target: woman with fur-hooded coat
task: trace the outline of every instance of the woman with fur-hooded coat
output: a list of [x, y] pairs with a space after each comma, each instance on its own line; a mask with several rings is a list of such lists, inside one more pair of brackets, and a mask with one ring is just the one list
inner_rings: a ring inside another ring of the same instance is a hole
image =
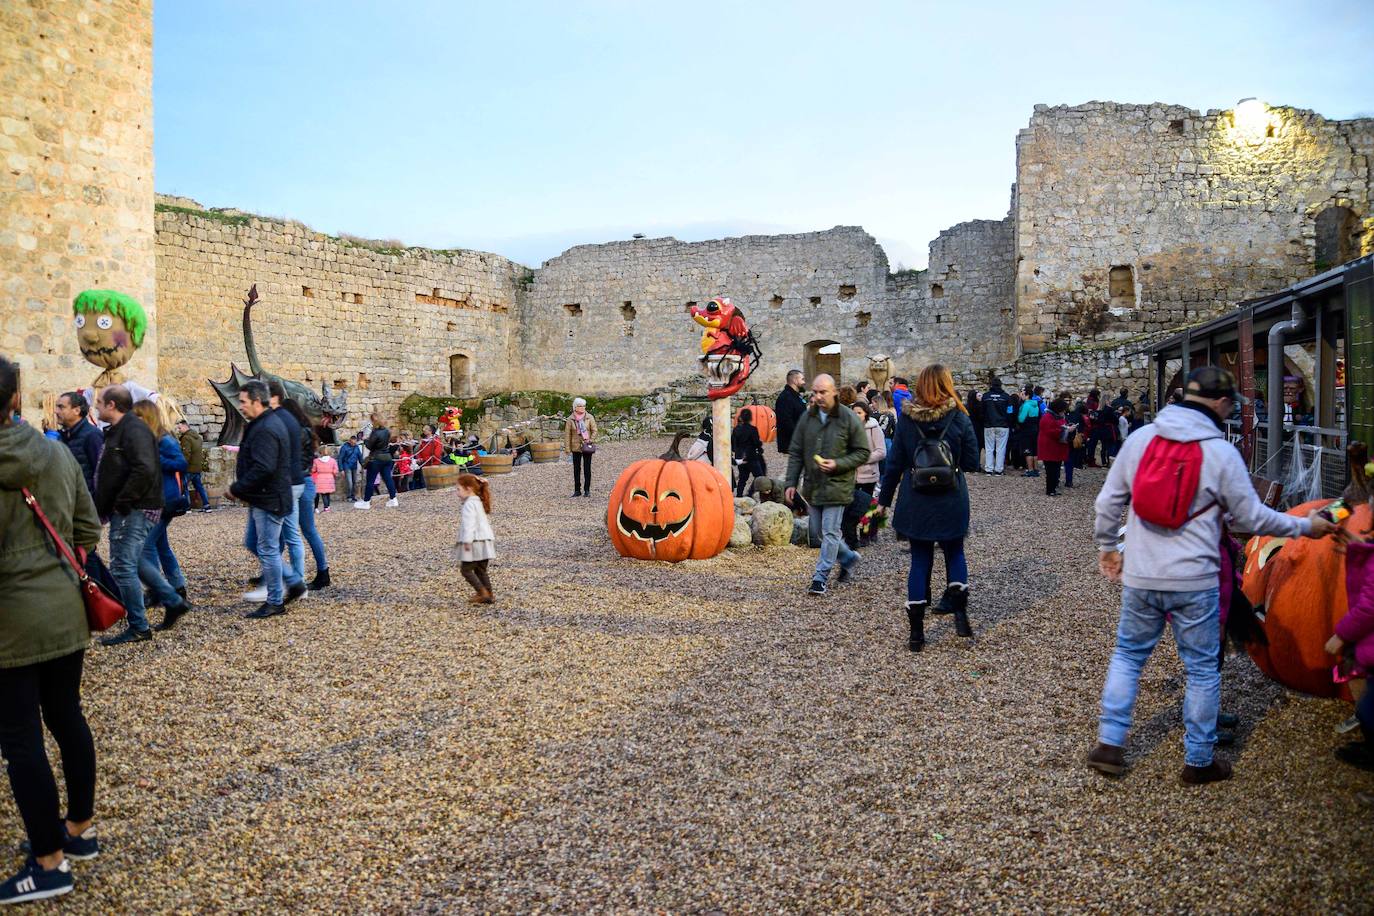
[[[951, 374], [943, 366], [933, 365], [923, 370], [911, 398], [903, 405], [880, 490], [879, 503], [885, 508], [898, 498], [891, 524], [896, 532], [911, 543], [912, 563], [908, 579], [907, 609], [911, 630], [909, 649], [919, 651], [924, 645], [923, 619], [931, 597], [930, 578], [936, 544], [945, 555], [948, 585], [934, 612], [954, 614], [957, 635], [968, 637], [973, 634], [967, 620], [968, 578], [963, 542], [969, 528], [970, 504], [965, 473], [976, 470], [979, 454], [973, 424], [954, 390]], [[915, 491], [909, 475], [922, 440], [939, 436], [949, 449], [956, 485], [946, 492]]]

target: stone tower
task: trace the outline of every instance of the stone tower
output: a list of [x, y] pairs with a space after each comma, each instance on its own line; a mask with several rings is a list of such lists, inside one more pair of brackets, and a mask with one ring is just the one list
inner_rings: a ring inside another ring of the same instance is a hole
[[155, 387], [157, 344], [155, 297], [152, 87], [152, 0], [10, 0], [0, 5], [0, 159], [0, 283], [0, 354], [17, 361], [23, 370], [24, 412], [36, 424], [43, 396], [90, 384], [101, 371], [81, 358], [72, 319], [71, 300], [85, 288], [110, 288], [132, 295], [144, 305], [152, 326], [140, 352], [125, 369], [129, 377]]

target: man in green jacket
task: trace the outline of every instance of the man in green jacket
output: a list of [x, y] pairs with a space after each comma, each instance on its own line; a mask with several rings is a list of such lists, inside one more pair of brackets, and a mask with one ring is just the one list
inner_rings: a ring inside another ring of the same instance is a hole
[[812, 542], [820, 538], [821, 549], [808, 594], [824, 595], [829, 574], [838, 560], [840, 568], [836, 584], [846, 582], [861, 557], [842, 542], [841, 529], [842, 515], [853, 499], [856, 469], [867, 461], [869, 454], [868, 438], [862, 422], [846, 407], [838, 403], [835, 382], [829, 375], [820, 374], [813, 381], [810, 407], [797, 424], [790, 443], [785, 495], [789, 504], [795, 500], [800, 480], [802, 497], [809, 505], [808, 520]]
[[191, 486], [194, 486], [201, 502], [201, 512], [212, 512], [202, 480], [202, 475], [206, 466], [206, 460], [203, 440], [199, 433], [192, 429], [186, 419], [177, 421], [178, 440], [188, 465], [185, 477], [182, 482], [182, 494], [187, 495]]

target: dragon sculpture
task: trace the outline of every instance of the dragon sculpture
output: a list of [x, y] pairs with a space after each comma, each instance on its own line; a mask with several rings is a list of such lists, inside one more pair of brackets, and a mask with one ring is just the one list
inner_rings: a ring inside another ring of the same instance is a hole
[[705, 329], [701, 338], [702, 366], [708, 381], [708, 399], [715, 400], [728, 397], [738, 391], [758, 364], [762, 353], [742, 313], [728, 297], [715, 297], [703, 306], [693, 306], [690, 310], [691, 318]]
[[245, 299], [242, 322], [245, 346], [252, 374], [246, 374], [235, 364], [231, 363], [231, 377], [222, 383], [207, 379], [219, 396], [225, 411], [225, 420], [217, 440], [218, 445], [239, 445], [247, 425], [238, 408], [238, 393], [247, 381], [255, 379], [269, 383], [275, 379], [282, 384], [288, 396], [299, 404], [315, 428], [322, 442], [334, 444], [336, 440], [335, 430], [347, 416], [346, 391], [332, 392], [328, 384], [322, 381], [320, 394], [316, 395], [310, 388], [299, 382], [286, 379], [264, 370], [257, 355], [251, 323], [251, 310], [260, 300], [254, 283]]

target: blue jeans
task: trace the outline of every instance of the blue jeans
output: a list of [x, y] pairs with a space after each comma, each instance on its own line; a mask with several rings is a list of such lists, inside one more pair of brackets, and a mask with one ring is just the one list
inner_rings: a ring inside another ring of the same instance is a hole
[[283, 570], [281, 559], [282, 532], [287, 516], [279, 516], [257, 508], [251, 508], [246, 537], [254, 539], [251, 548], [259, 560], [263, 582], [267, 592], [267, 600], [270, 604], [281, 605], [284, 599]]
[[[328, 569], [328, 562], [323, 544], [316, 528], [314, 503], [316, 492], [316, 487], [312, 477], [307, 477], [303, 487], [303, 491], [297, 502], [300, 533], [309, 544], [314, 557], [317, 572]], [[303, 575], [303, 558], [301, 571]]]
[[859, 555], [843, 542], [841, 528], [844, 512], [847, 506], [812, 506], [808, 521], [810, 536], [812, 541], [819, 539], [821, 543], [820, 551], [813, 578], [822, 582], [826, 581], [837, 560], [846, 569], [859, 559]]
[[[153, 526], [142, 510], [134, 510], [126, 515], [115, 514], [110, 518], [109, 533], [111, 561], [109, 569], [119, 586], [122, 600], [127, 612], [127, 622], [130, 629], [142, 632], [149, 629], [143, 598], [143, 587], [139, 573], [145, 544]], [[175, 596], [175, 604], [180, 602], [179, 596]]]
[[390, 498], [394, 499], [396, 495], [396, 489], [393, 478], [393, 461], [379, 461], [369, 463], [367, 470], [366, 483], [363, 497], [363, 501], [369, 501], [377, 490], [377, 482], [379, 474], [384, 483]]
[[291, 511], [285, 518], [282, 529], [283, 548], [289, 554], [291, 574], [285, 575], [288, 586], [296, 581], [303, 581], [305, 572], [304, 561], [304, 543], [302, 537], [300, 523], [300, 506], [305, 487], [304, 483], [291, 486], [293, 501]]
[[1075, 468], [1077, 449], [1070, 447], [1067, 458], [1064, 463], [1064, 470], [1066, 486], [1073, 487], [1073, 473]]
[[[304, 580], [303, 568], [288, 565], [284, 567], [280, 566], [280, 557], [290, 546], [288, 541], [287, 528], [299, 511], [299, 500], [292, 504], [292, 511], [287, 515], [271, 517], [281, 519], [277, 530], [278, 536], [278, 548], [277, 555], [282, 578], [288, 587]], [[257, 523], [259, 510], [269, 515], [263, 510], [252, 509], [245, 529], [244, 546], [251, 553], [261, 558], [259, 550], [260, 534]], [[296, 527], [297, 543], [295, 549], [295, 559], [303, 565], [303, 546], [299, 540], [299, 526]], [[292, 486], [293, 493], [297, 488]]]
[[1215, 588], [1190, 592], [1167, 592], [1125, 587], [1116, 647], [1111, 660], [1102, 696], [1099, 741], [1123, 748], [1130, 728], [1141, 672], [1162, 634], [1168, 614], [1187, 679], [1183, 711], [1185, 726], [1185, 764], [1203, 768], [1213, 761], [1220, 688], [1220, 672], [1216, 661], [1220, 644], [1219, 590]]
[[183, 479], [182, 492], [186, 496], [193, 485], [198, 494], [203, 508], [209, 508], [209, 502], [208, 495], [203, 485], [201, 472], [188, 472]]
[[[911, 562], [908, 579], [907, 602], [929, 601], [931, 594], [930, 585], [936, 542], [912, 540], [910, 544]], [[938, 542], [945, 559], [947, 584], [961, 583], [967, 585], [968, 573], [963, 538]]]
[[182, 605], [182, 600], [175, 590], [185, 587], [186, 582], [178, 561], [170, 546], [167, 533], [169, 520], [164, 519], [152, 528], [145, 542], [139, 565], [139, 577], [148, 588], [155, 600], [165, 608], [174, 608]]

